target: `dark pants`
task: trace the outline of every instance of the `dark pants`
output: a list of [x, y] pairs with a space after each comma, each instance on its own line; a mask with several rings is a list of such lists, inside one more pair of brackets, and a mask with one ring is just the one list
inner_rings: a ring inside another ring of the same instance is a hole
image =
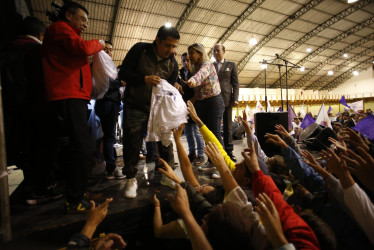
[[[125, 107], [123, 113], [123, 158], [124, 164], [123, 173], [130, 179], [135, 177], [137, 172], [137, 166], [139, 159], [139, 154], [144, 134], [144, 127], [148, 122], [149, 112], [133, 108]], [[172, 168], [174, 165], [173, 144], [171, 144], [167, 147], [163, 146], [161, 142], [157, 142], [159, 154], [159, 156], [167, 162]]]
[[213, 97], [207, 98], [199, 101], [197, 105], [197, 109], [198, 115], [202, 121], [207, 127], [208, 129], [212, 131], [212, 132], [220, 142], [223, 146], [223, 143], [221, 135], [221, 123], [224, 110], [224, 105], [222, 97], [219, 95]]
[[50, 103], [56, 113], [57, 118], [61, 124], [61, 128], [56, 133], [55, 138], [60, 141], [61, 149], [59, 157], [60, 159], [59, 163], [64, 174], [67, 202], [77, 202], [81, 200], [84, 193], [87, 191], [88, 179], [92, 164], [92, 156], [94, 149], [94, 147], [91, 142], [87, 119], [88, 115], [87, 100], [79, 99], [67, 99], [65, 100], [54, 101]]
[[233, 149], [232, 129], [232, 105], [231, 105], [224, 108], [223, 119], [223, 134], [224, 148], [227, 153], [232, 153]]
[[114, 151], [115, 133], [116, 123], [118, 119], [118, 114], [120, 106], [119, 103], [114, 102], [110, 100], [103, 99], [97, 101], [95, 105], [95, 110], [97, 115], [100, 119], [104, 136], [103, 137], [103, 150], [104, 158], [106, 162], [106, 169], [108, 173], [112, 173], [116, 167]]

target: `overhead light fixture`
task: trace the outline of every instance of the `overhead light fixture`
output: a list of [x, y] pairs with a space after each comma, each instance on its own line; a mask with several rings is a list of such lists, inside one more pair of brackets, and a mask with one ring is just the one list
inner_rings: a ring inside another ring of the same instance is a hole
[[305, 71], [305, 67], [300, 67], [300, 71], [303, 71], [301, 72]]
[[261, 63], [261, 67], [262, 69], [266, 69], [267, 67], [267, 66], [266, 62], [262, 62], [264, 63]]
[[347, 0], [347, 3], [352, 3], [357, 2], [357, 0]]
[[343, 57], [346, 58], [349, 56], [345, 53], [344, 55], [343, 53]]
[[356, 76], [360, 75], [359, 74], [358, 71], [353, 71], [353, 75]]
[[165, 25], [166, 28], [168, 28], [172, 27], [172, 24], [170, 22], [166, 22]]
[[312, 49], [309, 47], [305, 50], [309, 53], [311, 53]]
[[328, 75], [332, 76], [334, 73], [332, 70], [329, 70], [328, 73]]
[[253, 37], [252, 37], [249, 42], [250, 45], [253, 46], [257, 44], [257, 40]]

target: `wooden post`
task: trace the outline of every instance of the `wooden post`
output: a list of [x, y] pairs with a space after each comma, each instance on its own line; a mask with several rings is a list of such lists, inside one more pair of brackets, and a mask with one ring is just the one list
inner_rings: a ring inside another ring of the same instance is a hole
[[5, 140], [4, 123], [3, 113], [2, 96], [2, 92], [1, 75], [0, 78], [0, 198], [1, 228], [1, 234], [4, 242], [11, 241], [12, 238], [10, 214], [9, 191], [7, 171], [6, 150]]

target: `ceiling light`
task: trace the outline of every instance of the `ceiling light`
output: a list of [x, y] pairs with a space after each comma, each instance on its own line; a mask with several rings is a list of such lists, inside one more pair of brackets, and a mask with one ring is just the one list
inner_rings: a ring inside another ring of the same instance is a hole
[[328, 73], [328, 75], [332, 76], [334, 74], [332, 70], [329, 70]]
[[360, 75], [359, 74], [358, 71], [353, 71], [353, 75], [356, 76]]
[[303, 71], [301, 72], [305, 71], [305, 67], [300, 67], [300, 71]]
[[346, 58], [349, 56], [345, 53], [344, 55], [343, 53], [343, 57]]
[[306, 50], [308, 53], [311, 53], [312, 49], [308, 47]]
[[262, 63], [261, 66], [262, 69], [266, 69], [267, 68], [267, 64], [266, 63]]
[[165, 25], [166, 28], [168, 28], [172, 27], [172, 24], [170, 22], [166, 22]]
[[353, 3], [357, 1], [358, 0], [347, 0], [347, 3]]
[[257, 44], [257, 40], [255, 38], [251, 38], [249, 42], [250, 45], [253, 46]]

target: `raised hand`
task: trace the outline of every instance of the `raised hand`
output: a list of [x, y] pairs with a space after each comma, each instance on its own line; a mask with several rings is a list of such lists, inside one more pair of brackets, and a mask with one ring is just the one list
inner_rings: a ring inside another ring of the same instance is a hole
[[253, 141], [251, 141], [251, 148], [247, 148], [241, 153], [244, 159], [245, 163], [246, 166], [251, 173], [253, 173], [259, 170], [260, 170], [256, 153], [254, 148]]
[[[326, 167], [332, 172], [338, 176], [340, 176], [344, 170], [347, 170], [340, 167], [343, 165], [339, 165], [339, 164], [341, 160], [335, 153], [332, 149], [328, 148], [326, 152], [326, 150], [322, 150], [320, 154], [320, 155], [326, 162]], [[318, 160], [321, 164], [325, 164], [321, 161], [323, 160]]]
[[175, 88], [182, 94], [184, 94], [183, 87], [179, 84], [176, 82], [174, 85]]
[[270, 198], [264, 193], [258, 195], [256, 199], [257, 204], [256, 209], [261, 218], [261, 220], [264, 226], [266, 235], [269, 240], [272, 244], [274, 248], [278, 248], [288, 243], [284, 235], [279, 215], [274, 204]]
[[291, 136], [283, 126], [279, 124], [276, 124], [275, 127], [276, 128], [275, 131], [277, 133], [283, 138], [289, 137]]
[[181, 180], [176, 174], [173, 170], [168, 163], [161, 158], [159, 158], [159, 163], [162, 164], [163, 167], [162, 168], [158, 168], [159, 173], [160, 172], [170, 179], [177, 183], [181, 183], [182, 182]]
[[328, 140], [332, 143], [339, 149], [343, 151], [345, 154], [347, 150], [346, 142], [345, 144], [344, 140], [342, 140], [340, 141], [335, 139], [331, 137], [329, 137]]
[[248, 135], [252, 134], [252, 131], [247, 120], [247, 115], [245, 110], [244, 109], [243, 114], [242, 125], [244, 126], [245, 130]]
[[98, 240], [95, 250], [106, 250], [117, 249], [121, 249], [125, 248], [127, 244], [125, 242], [121, 236], [117, 234], [111, 233], [110, 233]]
[[265, 138], [267, 138], [266, 142], [269, 143], [271, 143], [282, 148], [287, 148], [287, 144], [278, 136], [280, 135], [277, 135], [266, 133]]
[[364, 150], [369, 151], [369, 147], [365, 142], [360, 136], [360, 135], [350, 128], [345, 128], [341, 130], [341, 133], [343, 137], [343, 141], [344, 140], [351, 145], [356, 148], [358, 147], [362, 147]]
[[211, 143], [213, 142], [208, 142], [204, 150], [207, 155], [213, 164], [215, 166], [216, 166], [219, 171], [220, 172], [221, 172], [225, 169], [229, 169], [228, 168], [221, 153], [216, 145], [217, 144]]
[[186, 124], [181, 124], [177, 129], [173, 129], [172, 131], [175, 139], [180, 139], [181, 136], [183, 132], [185, 125]]
[[187, 101], [187, 106], [188, 106], [187, 110], [189, 111], [189, 114], [192, 119], [198, 126], [198, 127], [202, 127], [204, 125], [198, 116], [193, 104], [191, 101]]
[[304, 157], [303, 161], [310, 166], [319, 174], [324, 178], [326, 178], [329, 174], [326, 170], [319, 165], [317, 161], [310, 153], [310, 152], [303, 150], [305, 151], [301, 151], [301, 156]]
[[109, 198], [103, 203], [102, 203], [96, 207], [95, 202], [91, 200], [90, 202], [91, 206], [91, 207], [88, 214], [87, 223], [91, 224], [92, 225], [99, 225], [106, 216], [107, 214], [109, 203], [113, 202], [113, 198]]
[[188, 214], [191, 213], [190, 209], [189, 202], [186, 190], [182, 188], [179, 184], [176, 184], [176, 194], [173, 196], [169, 196], [170, 204], [174, 211], [179, 214], [182, 218]]

